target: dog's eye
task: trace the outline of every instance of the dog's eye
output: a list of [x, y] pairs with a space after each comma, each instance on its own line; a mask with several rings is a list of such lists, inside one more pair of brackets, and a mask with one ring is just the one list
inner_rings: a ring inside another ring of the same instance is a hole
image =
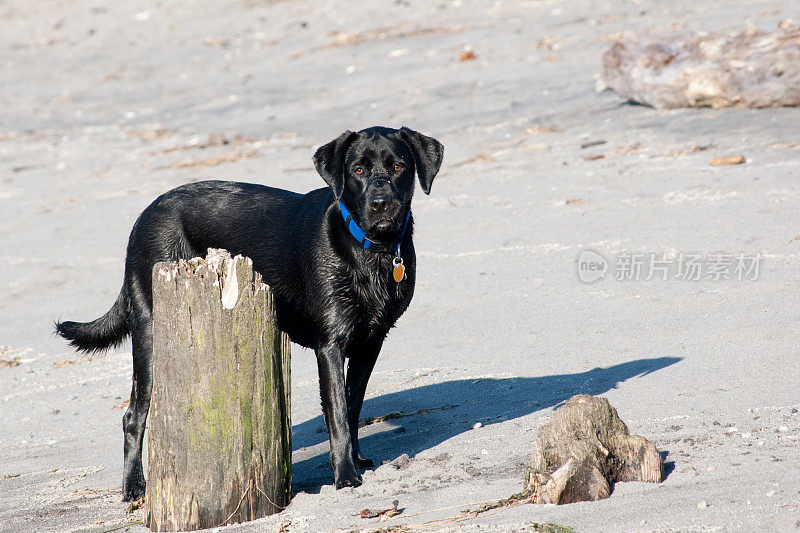
[[364, 173], [365, 172], [363, 167], [356, 167], [354, 170], [355, 174], [359, 175], [363, 175]]
[[400, 172], [405, 169], [404, 165], [400, 164], [395, 164], [394, 167], [394, 172]]

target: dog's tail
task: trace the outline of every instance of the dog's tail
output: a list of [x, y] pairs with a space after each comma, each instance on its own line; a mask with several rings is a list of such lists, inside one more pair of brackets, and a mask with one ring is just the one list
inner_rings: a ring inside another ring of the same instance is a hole
[[78, 350], [88, 353], [101, 351], [120, 345], [130, 333], [129, 313], [128, 312], [129, 306], [125, 287], [123, 287], [116, 301], [109, 311], [99, 318], [91, 322], [81, 323], [70, 321], [56, 322], [56, 334], [68, 340], [70, 344]]

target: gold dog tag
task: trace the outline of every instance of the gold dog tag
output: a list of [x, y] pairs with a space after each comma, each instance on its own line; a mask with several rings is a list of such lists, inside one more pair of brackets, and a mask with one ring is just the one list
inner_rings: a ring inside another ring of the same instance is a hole
[[398, 283], [405, 279], [405, 269], [402, 258], [396, 256], [393, 260], [393, 276], [394, 280]]

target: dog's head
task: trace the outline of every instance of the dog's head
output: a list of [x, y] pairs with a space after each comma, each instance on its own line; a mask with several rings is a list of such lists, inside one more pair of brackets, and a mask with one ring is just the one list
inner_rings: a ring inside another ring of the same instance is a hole
[[381, 240], [391, 240], [402, 228], [413, 196], [415, 171], [424, 193], [429, 194], [433, 180], [439, 169], [443, 158], [443, 146], [437, 140], [405, 127], [398, 130], [382, 127], [373, 127], [356, 132], [347, 131], [336, 139], [319, 148], [313, 158], [317, 170], [333, 191], [337, 200], [342, 199], [369, 236]]

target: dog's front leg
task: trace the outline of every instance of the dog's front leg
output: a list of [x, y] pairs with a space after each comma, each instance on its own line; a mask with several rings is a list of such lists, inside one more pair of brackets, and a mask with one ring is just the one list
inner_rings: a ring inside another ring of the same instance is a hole
[[354, 465], [353, 456], [353, 449], [348, 421], [344, 373], [344, 355], [341, 344], [333, 342], [318, 347], [316, 351], [323, 413], [329, 436], [331, 449], [330, 453], [331, 465], [334, 472], [336, 489], [349, 486], [354, 487], [361, 485], [362, 479]]
[[354, 464], [361, 469], [374, 466], [374, 462], [366, 458], [361, 454], [358, 438], [359, 420], [368, 381], [373, 370], [383, 342], [385, 332], [355, 346], [348, 352], [349, 358], [346, 379], [346, 394], [349, 426], [351, 435]]

